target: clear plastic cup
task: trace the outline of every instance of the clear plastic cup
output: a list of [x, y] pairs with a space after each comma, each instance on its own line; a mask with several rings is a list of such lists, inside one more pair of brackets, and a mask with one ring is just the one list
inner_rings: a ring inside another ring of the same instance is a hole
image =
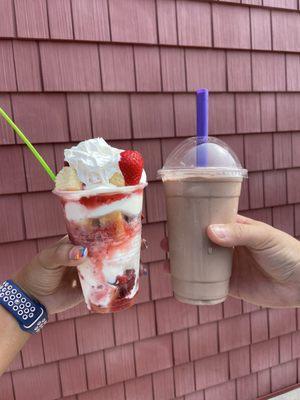
[[84, 246], [88, 249], [88, 255], [86, 261], [78, 267], [78, 271], [85, 301], [89, 310], [100, 313], [116, 312], [128, 308], [134, 304], [138, 292], [139, 282], [141, 235], [141, 217], [143, 197], [143, 190], [146, 184], [142, 184], [135, 186], [129, 186], [104, 189], [97, 189], [74, 191], [64, 191], [54, 190], [54, 194], [58, 195], [63, 206], [67, 230], [70, 239], [73, 244]]
[[172, 282], [175, 297], [180, 301], [192, 304], [215, 304], [224, 301], [228, 293], [232, 264], [232, 249], [219, 247], [209, 240], [206, 231], [208, 225], [216, 223], [220, 224], [234, 222], [237, 214], [241, 186], [243, 178], [247, 176], [247, 170], [243, 169], [235, 153], [222, 141], [212, 137], [202, 139], [193, 137], [185, 140], [174, 149], [168, 157], [162, 169], [157, 172], [163, 181], [166, 196], [169, 248]]

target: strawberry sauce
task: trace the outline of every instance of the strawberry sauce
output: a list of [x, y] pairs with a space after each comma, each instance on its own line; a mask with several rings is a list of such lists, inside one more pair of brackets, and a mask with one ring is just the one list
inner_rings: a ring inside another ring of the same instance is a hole
[[82, 197], [79, 201], [81, 204], [88, 208], [95, 208], [101, 205], [107, 205], [112, 203], [113, 202], [121, 200], [130, 196], [127, 194], [112, 194], [110, 195], [99, 195], [88, 197]]

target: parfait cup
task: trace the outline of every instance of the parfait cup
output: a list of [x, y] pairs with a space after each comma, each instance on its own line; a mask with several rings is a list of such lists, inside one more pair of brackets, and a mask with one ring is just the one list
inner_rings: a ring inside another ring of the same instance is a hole
[[133, 305], [137, 296], [139, 285], [141, 234], [142, 227], [141, 220], [143, 197], [143, 189], [147, 184], [143, 183], [135, 186], [129, 186], [109, 188], [98, 188], [76, 191], [64, 191], [56, 190], [52, 192], [59, 197], [63, 207], [67, 230], [70, 240], [73, 244], [86, 247], [88, 251], [87, 259], [78, 268], [79, 277], [85, 301], [89, 310], [99, 313], [105, 313], [114, 312], [126, 309]]

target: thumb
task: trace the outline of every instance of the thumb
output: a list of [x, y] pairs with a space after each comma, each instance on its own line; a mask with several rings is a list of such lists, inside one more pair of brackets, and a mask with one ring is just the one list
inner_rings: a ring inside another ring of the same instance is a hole
[[215, 243], [221, 246], [225, 247], [242, 246], [246, 246], [250, 248], [257, 249], [263, 248], [270, 237], [269, 227], [267, 224], [256, 222], [252, 223], [240, 223], [220, 224], [216, 224], [210, 225], [207, 229], [207, 233], [209, 238]]
[[63, 239], [56, 243], [55, 245], [44, 250], [38, 254], [38, 260], [41, 265], [46, 268], [51, 269], [56, 268], [60, 266], [77, 266], [83, 262], [87, 255], [87, 248], [85, 247], [72, 245], [67, 238], [63, 238]]

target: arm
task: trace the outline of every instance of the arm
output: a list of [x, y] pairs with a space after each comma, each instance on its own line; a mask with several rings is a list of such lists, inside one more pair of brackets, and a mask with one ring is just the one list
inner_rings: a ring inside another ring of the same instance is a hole
[[[85, 248], [78, 246], [73, 246], [66, 237], [51, 247], [48, 248], [39, 253], [28, 265], [21, 269], [13, 279], [14, 282], [23, 289], [26, 294], [37, 299], [42, 304], [45, 306], [49, 314], [60, 312], [79, 304], [82, 300], [82, 294], [80, 285], [78, 281], [78, 275], [75, 267], [85, 261], [87, 253]], [[20, 328], [17, 321], [5, 308], [0, 305], [0, 376], [4, 373], [8, 366], [30, 337], [31, 335]]]
[[12, 315], [5, 310], [1, 305], [0, 308], [0, 326], [2, 327], [0, 331], [0, 376], [4, 373], [9, 365], [13, 360], [17, 354], [25, 344], [30, 337], [30, 334], [21, 330], [17, 322]]

